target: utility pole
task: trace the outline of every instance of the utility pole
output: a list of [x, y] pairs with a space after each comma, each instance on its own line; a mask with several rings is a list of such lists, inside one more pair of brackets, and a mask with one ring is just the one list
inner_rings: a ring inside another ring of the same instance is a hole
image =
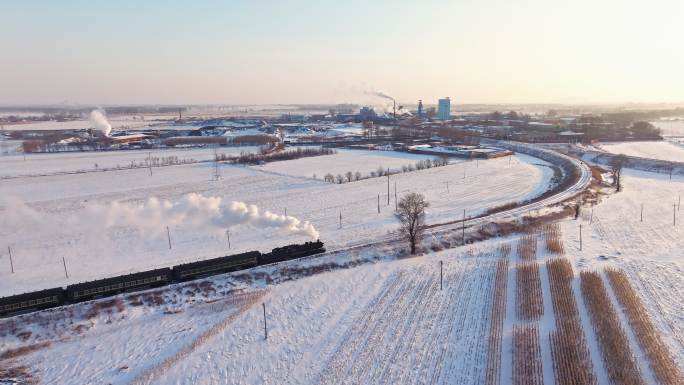
[[148, 152], [148, 163], [150, 176], [152, 176], [152, 167], [151, 156], [151, 152]]
[[388, 167], [387, 172], [387, 204], [389, 207], [390, 203], [390, 170]]
[[446, 184], [447, 193], [449, 193], [449, 182], [447, 181], [445, 182]]
[[462, 242], [464, 246], [465, 244], [465, 225], [466, 211], [464, 208], [463, 212], [462, 229]]
[[641, 207], [640, 222], [643, 222], [643, 206], [644, 206], [642, 202]]
[[167, 232], [167, 236], [169, 248], [170, 249], [172, 248], [171, 244], [170, 235], [170, 231], [168, 226], [166, 226]]
[[440, 290], [442, 290], [443, 286], [443, 261], [440, 260]]
[[580, 246], [579, 250], [582, 251], [582, 224], [580, 224], [579, 229], [579, 236]]
[[377, 199], [377, 209], [379, 215], [380, 212], [380, 194], [378, 194]]
[[230, 233], [229, 230], [226, 230], [226, 232], [228, 243], [229, 249], [231, 249]]
[[673, 204], [673, 226], [676, 226], [676, 204]]
[[267, 326], [266, 317], [266, 312], [265, 303], [262, 302], [263, 313], [264, 325], [264, 337], [266, 341], [268, 338]]
[[64, 268], [66, 278], [68, 279], [69, 277], [65, 261], [65, 258], [63, 257], [62, 256]]
[[13, 263], [12, 255], [10, 246], [8, 246], [8, 250], [10, 262], [11, 268], [11, 273], [14, 274]]
[[287, 218], [287, 209], [285, 206], [284, 210], [284, 214]]
[[399, 210], [398, 209], [398, 205], [397, 192], [397, 185], [395, 181], [394, 187], [395, 203], [395, 211]]
[[340, 210], [339, 217], [339, 227], [341, 230], [342, 226], [342, 215]]

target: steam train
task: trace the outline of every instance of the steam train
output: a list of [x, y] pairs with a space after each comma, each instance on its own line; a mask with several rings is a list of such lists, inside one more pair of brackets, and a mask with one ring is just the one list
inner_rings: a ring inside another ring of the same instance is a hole
[[171, 283], [188, 281], [210, 276], [303, 257], [325, 252], [324, 243], [320, 241], [301, 243], [272, 249], [270, 253], [263, 254], [258, 251], [253, 251], [194, 262], [176, 265], [170, 268], [163, 268], [70, 285], [65, 288], [60, 287], [0, 298], [0, 318], [12, 315], [105, 297], [111, 296], [125, 292], [129, 292], [167, 285]]

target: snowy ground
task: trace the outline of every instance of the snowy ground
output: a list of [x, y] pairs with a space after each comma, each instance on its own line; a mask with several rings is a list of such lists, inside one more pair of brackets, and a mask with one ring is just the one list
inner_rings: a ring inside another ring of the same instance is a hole
[[[563, 224], [564, 233], [567, 239], [566, 246], [570, 245], [572, 259], [578, 268], [600, 269], [606, 266], [615, 266], [625, 269], [632, 281], [640, 290], [642, 298], [667, 341], [679, 359], [680, 366], [684, 366], [684, 260], [681, 252], [684, 247], [684, 211], [680, 211], [680, 195], [684, 194], [684, 178], [675, 175], [670, 183], [668, 176], [652, 173], [626, 170], [624, 180], [624, 191], [610, 196], [605, 201], [594, 208], [592, 217], [591, 211], [585, 211], [583, 218], [583, 249], [579, 251], [579, 225], [574, 221], [568, 221]], [[643, 223], [641, 219], [641, 209], [643, 203]]]
[[[276, 285], [266, 290], [250, 288], [248, 301], [236, 304], [220, 300], [216, 302], [165, 306], [161, 309], [123, 305], [121, 311], [103, 311], [88, 322], [57, 329], [52, 337], [60, 341], [21, 360], [36, 372], [43, 383], [77, 384], [92, 383], [218, 384], [223, 383], [257, 384], [270, 383], [291, 384], [352, 383], [416, 383], [420, 380], [442, 384], [481, 384], [483, 379], [491, 305], [491, 294], [496, 258], [493, 254], [475, 250], [447, 251], [424, 257], [368, 265], [346, 270], [338, 270]], [[268, 339], [264, 340], [262, 302], [266, 304]], [[444, 261], [444, 289], [440, 290], [438, 261]], [[161, 363], [177, 356], [172, 366]], [[63, 357], [69, 357], [71, 364], [65, 365]]]
[[107, 152], [97, 151], [29, 154], [25, 156], [21, 154], [0, 156], [0, 178], [23, 176], [34, 176], [64, 173], [102, 171], [103, 169], [124, 168], [129, 166], [131, 162], [143, 163], [150, 157], [177, 157], [179, 161], [194, 161], [213, 160], [215, 152], [231, 155], [238, 155], [242, 152], [256, 152], [258, 147], [250, 146], [240, 147], [194, 148], [180, 149], [111, 151]]
[[[215, 172], [211, 163], [156, 168], [152, 176], [144, 169], [7, 179], [2, 182], [0, 193], [4, 201], [2, 215], [9, 220], [0, 230], [0, 295], [56, 286], [160, 266], [171, 266], [182, 261], [190, 261], [256, 249], [265, 252], [276, 246], [308, 240], [304, 237], [270, 229], [254, 229], [240, 226], [230, 229], [231, 251], [224, 232], [202, 230], [181, 225], [170, 227], [173, 248], [169, 250], [165, 224], [151, 232], [129, 227], [107, 227], [108, 219], [85, 215], [93, 205], [109, 205], [113, 200], [138, 206], [152, 197], [176, 202], [189, 193], [198, 193], [208, 197], [220, 197], [227, 202], [243, 201], [278, 214], [288, 214], [314, 225], [329, 250], [375, 240], [398, 228], [394, 213], [395, 182], [398, 198], [410, 191], [422, 192], [431, 204], [427, 214], [428, 224], [461, 219], [465, 208], [467, 216], [476, 216], [489, 208], [534, 197], [545, 191], [553, 172], [549, 167], [537, 165], [538, 159], [520, 155], [511, 162], [507, 159], [467, 162], [432, 169], [392, 175], [390, 186], [390, 204], [387, 203], [387, 178], [374, 178], [339, 185], [301, 177], [283, 175], [256, 168], [222, 165], [220, 181], [212, 180]], [[297, 167], [309, 174], [318, 167], [319, 157], [297, 160]], [[363, 157], [350, 159], [345, 153], [337, 154], [353, 169], [362, 169], [367, 163]], [[7, 246], [12, 248], [15, 274], [10, 273]], [[66, 259], [70, 278], [65, 278], [62, 257]], [[378, 213], [378, 194], [380, 198], [380, 213]]]
[[612, 153], [638, 157], [681, 162], [684, 162], [684, 146], [675, 142], [667, 140], [667, 141], [624, 142], [620, 143], [603, 143], [598, 146], [603, 150]]
[[[549, 334], [556, 329], [546, 260], [559, 257], [546, 251], [540, 236], [537, 258], [526, 263], [539, 263], [543, 315], [533, 320], [521, 320], [516, 314], [516, 264], [522, 262], [515, 248], [518, 235], [401, 260], [382, 259], [376, 263], [329, 271], [287, 282], [271, 282], [259, 274], [287, 267], [323, 266], [328, 259], [354, 259], [353, 251], [256, 269], [254, 282], [228, 275], [213, 277], [205, 283], [170, 286], [164, 293], [164, 305], [135, 305], [129, 297], [95, 313], [96, 302], [48, 312], [29, 327], [28, 341], [51, 341], [50, 345], [18, 358], [44, 383], [176, 384], [181, 383], [212, 384], [232, 383], [335, 384], [405, 383], [484, 384], [495, 274], [501, 244], [513, 245], [508, 261], [507, 292], [501, 349], [501, 384], [511, 384], [514, 369], [512, 349], [514, 325], [538, 326], [543, 385], [555, 384]], [[679, 193], [684, 192], [684, 178], [626, 170], [623, 192], [605, 197], [593, 210], [585, 208], [579, 221], [568, 219], [560, 221], [566, 255], [576, 271], [572, 286], [598, 384], [610, 385], [579, 285], [579, 272], [613, 266], [625, 269], [681, 369], [684, 362], [684, 266], [679, 255], [684, 243], [680, 233]], [[247, 194], [249, 200], [276, 211], [284, 201], [296, 214], [314, 221], [329, 245], [345, 245], [366, 236], [377, 237], [394, 225], [385, 205], [377, 217], [376, 200], [363, 197], [386, 188], [384, 178], [335, 185], [309, 179], [308, 174], [318, 166], [315, 157], [297, 165], [308, 173], [294, 177], [257, 168], [223, 167], [224, 181], [207, 181], [206, 169], [198, 173], [196, 165], [164, 168], [156, 179], [132, 173], [135, 187], [125, 185], [121, 176], [91, 180], [92, 176], [82, 175], [88, 182], [60, 181], [60, 177], [22, 178], [10, 181], [11, 193], [21, 193], [34, 209], [64, 217], [80, 211], [84, 199], [140, 201], [153, 192], [171, 200], [191, 190], [231, 198]], [[532, 159], [518, 156], [508, 169], [507, 158], [474, 164], [470, 162], [394, 176], [400, 185], [420, 186], [433, 204], [428, 217], [431, 222], [455, 216], [466, 201], [483, 208], [529, 192], [549, 177], [548, 167], [531, 165]], [[111, 240], [117, 255], [81, 256], [73, 274], [86, 277], [88, 271], [156, 260], [153, 251], [131, 245], [135, 236], [119, 229]], [[51, 263], [47, 251], [42, 258], [27, 258], [15, 277], [2, 272], [3, 281], [19, 287], [24, 282], [44, 282]], [[164, 255], [169, 261], [193, 250], [210, 251], [220, 239], [196, 234], [177, 235], [179, 245]], [[627, 331], [630, 347], [648, 384], [657, 384], [621, 308], [616, 305], [623, 328]], [[284, 238], [257, 232], [248, 236], [235, 232], [236, 243], [259, 248]], [[338, 231], [336, 214], [330, 222], [315, 214], [320, 204], [335, 214], [341, 206], [350, 223]], [[67, 247], [52, 238], [39, 238], [49, 250], [73, 251], [81, 247], [77, 241]], [[9, 233], [1, 237], [27, 237], [17, 245], [28, 244], [33, 234]], [[439, 289], [439, 261], [444, 261], [444, 289]], [[266, 307], [268, 339], [264, 339], [262, 302]], [[9, 347], [22, 344], [19, 336], [2, 341]], [[53, 185], [59, 195], [51, 199], [44, 190]], [[455, 182], [447, 194], [442, 178]], [[37, 248], [24, 250], [25, 255], [41, 255]], [[0, 322], [0, 333], [14, 325]], [[582, 250], [579, 246], [579, 224], [582, 224]], [[644, 221], [640, 221], [640, 204], [644, 203]], [[530, 173], [537, 173], [537, 182], [530, 183]], [[510, 184], [527, 185], [516, 192]]]
[[[273, 162], [255, 168], [284, 175], [298, 176], [319, 179], [323, 179], [326, 173], [330, 173], [335, 176], [339, 174], [344, 175], [348, 172], [360, 172], [363, 177], [368, 177], [371, 172], [376, 172], [380, 169], [386, 171], [388, 167], [392, 172], [402, 171], [402, 166], [415, 166], [416, 162], [427, 159], [432, 160], [435, 156], [422, 155], [391, 151], [371, 151], [338, 149], [337, 154], [321, 156], [314, 158], [303, 158], [286, 162]], [[453, 164], [461, 162], [461, 160], [451, 158], [449, 162]], [[479, 166], [479, 160], [477, 164], [473, 163], [472, 167]]]

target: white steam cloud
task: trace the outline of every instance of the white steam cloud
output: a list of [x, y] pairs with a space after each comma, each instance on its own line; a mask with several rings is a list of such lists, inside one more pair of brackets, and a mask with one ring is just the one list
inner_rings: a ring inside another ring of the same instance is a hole
[[112, 128], [106, 117], [103, 112], [104, 111], [98, 110], [93, 110], [90, 114], [89, 120], [92, 125], [105, 136], [109, 136]]
[[104, 220], [107, 227], [120, 226], [129, 226], [137, 228], [149, 233], [158, 233], [164, 231], [165, 227], [179, 225], [198, 229], [213, 230], [224, 230], [237, 225], [246, 225], [258, 228], [274, 228], [288, 233], [308, 236], [314, 239], [318, 239], [320, 233], [307, 221], [303, 222], [292, 216], [279, 215], [266, 211], [261, 211], [257, 206], [235, 201], [225, 205], [220, 197], [206, 197], [200, 194], [192, 193], [175, 202], [152, 197], [144, 205], [134, 205], [116, 202], [106, 205], [95, 205], [88, 208], [89, 214]]

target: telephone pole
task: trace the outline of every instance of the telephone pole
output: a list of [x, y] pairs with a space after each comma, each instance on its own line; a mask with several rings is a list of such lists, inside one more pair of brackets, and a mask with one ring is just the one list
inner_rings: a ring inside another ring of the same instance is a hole
[[62, 256], [64, 268], [66, 278], [68, 279], [69, 277], [66, 265], [65, 258], [63, 257]]
[[265, 303], [262, 302], [263, 313], [264, 325], [264, 335], [266, 341], [268, 338], [267, 326], [266, 315]]
[[388, 167], [387, 172], [387, 204], [389, 207], [390, 203], [390, 170]]
[[464, 208], [463, 212], [462, 229], [462, 242], [464, 246], [465, 244], [465, 223], [466, 215], [466, 211]]
[[10, 262], [11, 268], [11, 273], [14, 274], [13, 263], [12, 255], [10, 246], [8, 246], [8, 250]]
[[440, 260], [440, 290], [442, 290], [443, 286], [443, 261]]
[[171, 244], [170, 235], [170, 231], [168, 226], [166, 226], [167, 234], [167, 236], [169, 248], [170, 249], [172, 248]]

